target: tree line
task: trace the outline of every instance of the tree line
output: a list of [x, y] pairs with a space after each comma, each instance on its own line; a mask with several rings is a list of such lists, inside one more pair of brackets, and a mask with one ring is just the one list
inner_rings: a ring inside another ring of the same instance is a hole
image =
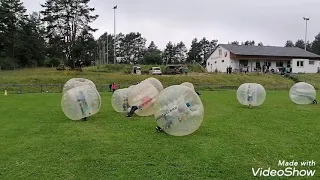
[[[147, 40], [140, 32], [133, 32], [126, 34], [121, 33], [117, 34], [115, 40], [113, 34], [106, 32], [96, 40], [92, 34], [98, 30], [90, 26], [99, 16], [93, 13], [96, 10], [88, 5], [90, 0], [46, 0], [42, 7], [41, 11], [28, 14], [21, 0], [0, 0], [0, 40], [0, 63], [1, 69], [12, 69], [24, 67], [58, 66], [60, 64], [64, 64], [74, 69], [76, 61], [81, 60], [86, 66], [102, 63], [101, 59], [107, 57], [109, 63], [113, 63], [115, 54], [117, 63], [136, 64], [166, 64], [189, 63], [197, 63], [205, 65], [207, 58], [214, 50], [218, 44], [218, 39], [210, 40], [204, 37], [202, 39], [194, 38], [191, 43], [191, 47], [187, 48], [184, 42], [174, 43], [169, 41], [163, 51], [159, 49], [154, 41], [146, 44]], [[320, 32], [315, 38], [313, 42], [307, 42], [307, 50], [320, 55]], [[304, 49], [305, 42], [300, 39], [294, 42], [289, 40], [283, 45], [286, 47], [298, 47]], [[231, 44], [254, 46], [263, 46], [262, 42], [257, 43], [253, 40], [249, 40], [241, 43], [237, 41], [229, 42]], [[114, 43], [116, 43], [116, 48], [114, 53]]]

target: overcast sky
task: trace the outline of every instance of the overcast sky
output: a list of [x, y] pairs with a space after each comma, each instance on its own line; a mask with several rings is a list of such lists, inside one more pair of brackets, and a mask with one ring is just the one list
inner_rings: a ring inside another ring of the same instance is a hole
[[[218, 39], [220, 43], [226, 43], [237, 40], [237, 41], [254, 40], [258, 42], [262, 41], [264, 45], [283, 46], [288, 39], [293, 40], [304, 39], [305, 33], [305, 22], [303, 19], [304, 16], [311, 18], [308, 22], [308, 40], [313, 41], [315, 35], [320, 32], [320, 0], [269, 0], [267, 1], [247, 0], [163, 0], [90, 0], [91, 7], [97, 8], [95, 13], [101, 16], [91, 25], [95, 28], [100, 29], [93, 35], [97, 38], [106, 31], [113, 33], [114, 25], [113, 6], [117, 4], [116, 17], [116, 33], [141, 32], [143, 37], [147, 39], [149, 44], [152, 39], [159, 48], [163, 49], [168, 41], [175, 43], [182, 41], [189, 47], [193, 38], [200, 38], [205, 37], [210, 40], [214, 39]], [[40, 3], [44, 3], [46, 0], [22, 0], [28, 12], [37, 11], [41, 9]]]

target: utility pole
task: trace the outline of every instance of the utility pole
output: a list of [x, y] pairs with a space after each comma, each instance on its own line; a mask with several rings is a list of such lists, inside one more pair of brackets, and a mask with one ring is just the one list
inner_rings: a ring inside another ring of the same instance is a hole
[[103, 61], [103, 65], [105, 65], [106, 60], [105, 55], [106, 57], [105, 48], [105, 41], [102, 41], [103, 45], [102, 43], [102, 49]]
[[307, 48], [307, 21], [311, 19], [310, 18], [304, 17], [302, 18], [306, 21], [305, 34], [305, 51]]
[[107, 64], [109, 64], [109, 57], [108, 59], [109, 55], [108, 40], [108, 35], [107, 33], [106, 46], [107, 46], [106, 49], [107, 47], [106, 52], [107, 60]]
[[99, 53], [98, 65], [100, 65], [101, 61], [101, 45], [99, 40], [98, 42], [98, 55]]
[[113, 7], [114, 11], [114, 64], [116, 64], [116, 13], [117, 5]]

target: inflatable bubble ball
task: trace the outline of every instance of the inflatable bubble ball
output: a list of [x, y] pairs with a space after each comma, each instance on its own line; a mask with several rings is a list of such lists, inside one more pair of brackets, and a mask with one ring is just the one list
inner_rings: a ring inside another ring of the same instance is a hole
[[192, 83], [188, 82], [185, 82], [181, 84], [180, 85], [188, 87], [195, 91], [194, 86]]
[[83, 118], [91, 116], [99, 112], [101, 105], [101, 98], [99, 92], [93, 87], [89, 85], [82, 85], [84, 86], [79, 86], [71, 89], [65, 92], [62, 97], [61, 102], [61, 106], [64, 113], [69, 119], [74, 120], [80, 120]]
[[111, 99], [111, 103], [113, 108], [116, 112], [123, 113], [128, 112], [128, 110], [130, 107], [128, 100], [128, 94], [130, 89], [129, 88], [125, 88], [123, 89], [119, 89], [114, 92]]
[[266, 97], [266, 92], [263, 86], [259, 84], [255, 83], [245, 83], [240, 86], [239, 87], [237, 91], [237, 98], [239, 102], [243, 105], [250, 106], [260, 106], [265, 101]]
[[139, 83], [146, 83], [144, 82], [151, 84], [160, 92], [163, 90], [163, 86], [161, 82], [157, 79], [152, 77], [148, 78], [144, 80], [141, 82]]
[[81, 78], [73, 78], [69, 80], [65, 83], [65, 84], [63, 88], [63, 94], [67, 91], [75, 87], [76, 87], [84, 85], [89, 85], [95, 88], [96, 88], [95, 84], [90, 80], [89, 79]]
[[139, 83], [132, 88], [128, 95], [128, 100], [130, 107], [135, 106], [139, 107], [138, 108], [135, 112], [138, 116], [149, 116], [154, 114], [154, 107], [153, 105], [159, 93], [159, 92], [152, 84], [146, 83]]
[[314, 103], [316, 96], [316, 92], [315, 88], [311, 85], [307, 83], [303, 82], [299, 82], [299, 83], [294, 84], [291, 88], [289, 92], [289, 96], [292, 101], [297, 104], [310, 104]]
[[155, 112], [155, 118], [157, 123], [159, 127], [169, 135], [178, 136], [185, 136], [194, 133], [201, 125], [203, 121], [204, 115], [204, 108], [200, 98], [192, 89], [185, 86], [179, 85], [174, 85], [168, 87], [161, 92], [158, 97], [154, 104]]

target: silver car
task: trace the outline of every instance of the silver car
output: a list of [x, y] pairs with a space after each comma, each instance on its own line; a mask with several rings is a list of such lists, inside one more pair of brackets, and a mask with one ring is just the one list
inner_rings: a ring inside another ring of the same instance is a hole
[[159, 67], [152, 67], [149, 72], [149, 74], [154, 75], [161, 75], [162, 73], [161, 68]]

